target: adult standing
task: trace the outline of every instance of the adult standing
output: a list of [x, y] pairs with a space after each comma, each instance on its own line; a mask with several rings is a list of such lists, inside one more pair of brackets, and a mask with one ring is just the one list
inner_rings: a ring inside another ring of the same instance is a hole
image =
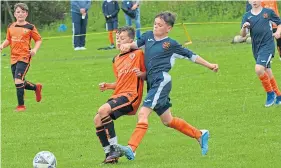
[[73, 40], [74, 49], [75, 51], [79, 50], [83, 50], [87, 49], [85, 47], [86, 29], [88, 20], [88, 11], [91, 5], [91, 0], [83, 0], [77, 1], [71, 0], [71, 4], [72, 22]]

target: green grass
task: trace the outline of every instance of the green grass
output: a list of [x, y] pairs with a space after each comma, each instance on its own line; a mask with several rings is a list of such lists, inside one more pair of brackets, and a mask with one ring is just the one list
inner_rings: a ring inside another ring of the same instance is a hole
[[[177, 60], [175, 66], [170, 73], [173, 79], [173, 88], [171, 95], [173, 106], [172, 110], [174, 115], [183, 118], [196, 127], [209, 129], [211, 134], [209, 145], [210, 150], [207, 156], [201, 157], [200, 148], [196, 141], [162, 125], [156, 114], [151, 115], [149, 122], [149, 129], [142, 143], [137, 150], [137, 156], [135, 161], [128, 161], [122, 157], [118, 165], [101, 166], [129, 168], [135, 167], [146, 168], [188, 168], [219, 168], [281, 167], [281, 138], [281, 107], [264, 108], [265, 94], [254, 71], [254, 62], [251, 52], [251, 46], [247, 44], [230, 45], [233, 36], [239, 31], [239, 24], [221, 25], [198, 25], [188, 26], [188, 30], [194, 43], [188, 47], [211, 62], [219, 63], [220, 71], [216, 74], [200, 66], [184, 60]], [[32, 59], [32, 64], [27, 76], [28, 81], [43, 83], [43, 99], [41, 103], [36, 103], [34, 93], [26, 91], [26, 99], [27, 111], [23, 113], [17, 113], [13, 111], [17, 104], [15, 90], [10, 69], [9, 56], [2, 57], [1, 67], [2, 111], [2, 168], [20, 167], [25, 168], [32, 167], [32, 160], [36, 153], [43, 150], [48, 150], [54, 153], [58, 161], [58, 168], [84, 168], [101, 167], [99, 164], [104, 158], [103, 150], [96, 136], [92, 120], [97, 110], [111, 95], [110, 91], [102, 93], [98, 91], [98, 83], [105, 81], [111, 82], [114, 78], [111, 65], [112, 58], [118, 51], [100, 51], [96, 49], [107, 45], [107, 34], [93, 35], [87, 37], [87, 51], [73, 51], [71, 44], [72, 38], [44, 40], [42, 47], [36, 56]], [[136, 116], [123, 117], [115, 122], [119, 143], [126, 144], [136, 124]], [[271, 65], [277, 81], [281, 88], [281, 62], [276, 58]], [[183, 30], [177, 26], [170, 35], [181, 42], [185, 41]], [[9, 53], [8, 49], [4, 49], [4, 53]]]

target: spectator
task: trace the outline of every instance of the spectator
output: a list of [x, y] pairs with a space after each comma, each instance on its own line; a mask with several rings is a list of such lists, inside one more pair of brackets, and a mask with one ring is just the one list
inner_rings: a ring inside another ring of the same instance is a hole
[[108, 32], [108, 37], [110, 42], [110, 46], [104, 49], [114, 49], [115, 47], [113, 37], [113, 32], [117, 32], [116, 31], [118, 27], [118, 14], [120, 9], [117, 1], [115, 0], [104, 0], [102, 7], [102, 10], [106, 20], [106, 28]]
[[74, 51], [81, 50], [83, 50], [87, 49], [85, 47], [86, 29], [88, 20], [88, 11], [91, 5], [91, 0], [83, 0], [77, 1], [71, 0], [71, 6], [72, 20], [73, 38]]
[[141, 28], [140, 19], [140, 0], [133, 1], [131, 0], [123, 0], [122, 5], [122, 10], [123, 10], [125, 14], [126, 24], [128, 26], [132, 26], [132, 19], [136, 20], [135, 21], [136, 29], [136, 35], [137, 39], [141, 37], [141, 33], [140, 28]]

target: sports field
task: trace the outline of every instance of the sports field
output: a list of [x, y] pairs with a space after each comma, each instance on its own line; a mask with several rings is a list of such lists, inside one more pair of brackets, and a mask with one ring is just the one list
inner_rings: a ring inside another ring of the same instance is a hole
[[[97, 48], [107, 46], [107, 34], [99, 34], [87, 36], [87, 51], [74, 51], [72, 47], [72, 38], [65, 38], [45, 39], [40, 50], [33, 59], [26, 79], [33, 82], [41, 82], [43, 86], [43, 98], [41, 103], [36, 103], [34, 93], [30, 91], [25, 94], [27, 112], [17, 113], [13, 111], [17, 104], [15, 87], [13, 82], [10, 68], [9, 49], [2, 51], [8, 55], [2, 57], [1, 68], [2, 119], [1, 123], [2, 129], [2, 168], [32, 168], [32, 160], [36, 153], [43, 150], [54, 152], [58, 162], [58, 168], [91, 168], [95, 167], [150, 168], [236, 168], [281, 167], [281, 107], [274, 106], [269, 108], [264, 107], [266, 95], [254, 71], [254, 61], [249, 44], [230, 44], [233, 37], [238, 33], [240, 28], [240, 24], [215, 24], [213, 25], [188, 25], [187, 28], [193, 42], [188, 48], [212, 62], [219, 64], [220, 68], [218, 74], [186, 60], [178, 60], [170, 73], [173, 80], [173, 88], [170, 96], [173, 104], [172, 110], [174, 115], [183, 118], [200, 129], [206, 129], [210, 130], [209, 152], [207, 156], [203, 157], [197, 141], [162, 125], [160, 120], [155, 113], [150, 117], [148, 131], [137, 152], [136, 160], [128, 161], [124, 158], [120, 159], [117, 165], [100, 165], [104, 158], [104, 152], [96, 135], [93, 123], [93, 117], [100, 106], [108, 99], [112, 92], [108, 91], [101, 93], [97, 87], [100, 82], [112, 82], [114, 78], [111, 65], [113, 56], [117, 54], [118, 50], [98, 51]], [[122, 117], [114, 123], [120, 144], [126, 144], [136, 124], [136, 116]], [[272, 69], [281, 88], [281, 63], [280, 59], [273, 59]], [[186, 39], [182, 27], [175, 27], [170, 35], [183, 44]]]

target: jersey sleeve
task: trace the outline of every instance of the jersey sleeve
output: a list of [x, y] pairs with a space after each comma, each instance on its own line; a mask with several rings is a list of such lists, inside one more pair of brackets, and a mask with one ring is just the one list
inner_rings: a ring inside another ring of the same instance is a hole
[[31, 36], [35, 42], [38, 41], [42, 40], [41, 39], [41, 37], [36, 27], [34, 26], [33, 30], [31, 32]]
[[142, 50], [141, 49], [138, 55], [140, 63], [140, 71], [145, 72], [146, 72], [145, 64], [144, 59], [144, 54]]
[[198, 55], [197, 55], [190, 50], [186, 48], [185, 48], [181, 45], [177, 43], [176, 43], [174, 47], [174, 52], [172, 56], [176, 58], [187, 59], [192, 60], [190, 61], [195, 62], [196, 59]]
[[8, 27], [6, 35], [6, 39], [11, 43], [11, 37], [10, 32]]
[[270, 20], [278, 25], [280, 25], [281, 24], [281, 20], [280, 19], [272, 9], [271, 11], [270, 14], [271, 12], [270, 16]]

